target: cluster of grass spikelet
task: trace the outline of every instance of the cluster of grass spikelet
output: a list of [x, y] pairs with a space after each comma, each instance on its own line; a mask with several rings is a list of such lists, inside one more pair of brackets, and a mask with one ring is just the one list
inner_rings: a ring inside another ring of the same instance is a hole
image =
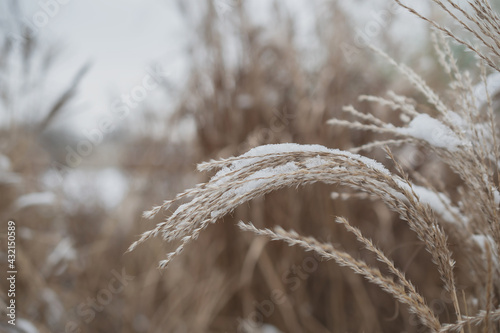
[[[429, 87], [419, 75], [406, 66], [397, 63], [379, 49], [372, 49], [397, 68], [427, 101], [430, 108], [422, 108], [409, 98], [389, 91], [386, 96], [360, 96], [359, 101], [379, 104], [398, 113], [400, 121], [396, 124], [359, 111], [352, 105], [342, 109], [356, 120], [330, 119], [329, 124], [357, 130], [370, 131], [390, 138], [365, 144], [348, 151], [327, 148], [319, 145], [277, 144], [257, 147], [240, 156], [203, 163], [198, 166], [199, 171], [219, 170], [210, 180], [180, 194], [174, 199], [145, 213], [143, 217], [152, 218], [168, 210], [172, 204], [185, 200], [162, 222], [142, 236], [129, 250], [152, 237], [161, 236], [166, 240], [179, 242], [177, 249], [159, 264], [163, 268], [205, 229], [248, 201], [286, 187], [297, 187], [319, 182], [338, 185], [355, 193], [361, 193], [382, 202], [404, 220], [426, 248], [438, 270], [443, 289], [451, 301], [455, 313], [450, 322], [443, 322], [400, 268], [357, 228], [340, 216], [335, 219], [387, 268], [383, 272], [334, 245], [278, 227], [271, 229], [256, 228], [251, 222], [241, 221], [238, 225], [241, 230], [303, 248], [351, 269], [382, 289], [407, 308], [430, 332], [498, 331], [500, 318], [499, 298], [500, 288], [498, 255], [500, 243], [500, 233], [498, 177], [499, 147], [497, 140], [497, 125], [492, 97], [500, 87], [499, 53], [500, 49], [500, 20], [487, 0], [471, 0], [463, 7], [452, 1], [432, 0], [436, 5], [453, 19], [461, 29], [453, 31], [427, 18], [410, 7], [396, 0], [398, 4], [431, 24], [434, 30], [434, 44], [439, 61], [450, 78], [450, 97], [446, 101]], [[406, 170], [392, 153], [390, 146], [415, 145], [427, 154], [433, 154], [461, 179], [456, 189], [441, 188], [440, 184], [412, 170]], [[477, 56], [478, 82], [473, 82], [472, 76], [459, 68], [450, 43], [458, 43]], [[377, 148], [384, 148], [391, 163], [391, 168], [359, 154]], [[475, 287], [466, 291], [458, 289], [455, 263], [459, 258], [463, 272]], [[459, 244], [461, 257], [455, 259], [450, 244]]]

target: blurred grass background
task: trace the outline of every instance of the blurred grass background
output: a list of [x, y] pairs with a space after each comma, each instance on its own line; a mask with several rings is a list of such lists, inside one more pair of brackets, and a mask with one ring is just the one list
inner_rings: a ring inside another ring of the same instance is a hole
[[[4, 36], [0, 50], [0, 95], [2, 115], [0, 169], [0, 220], [14, 219], [17, 224], [17, 328], [9, 327], [2, 318], [0, 331], [23, 332], [420, 332], [417, 321], [383, 292], [346, 269], [282, 244], [273, 244], [237, 231], [233, 224], [241, 219], [261, 227], [278, 225], [337, 244], [376, 266], [376, 260], [361, 250], [355, 240], [332, 221], [340, 214], [357, 225], [396, 261], [444, 319], [450, 303], [442, 297], [437, 271], [415, 236], [383, 204], [364, 200], [332, 200], [330, 193], [342, 189], [321, 185], [279, 191], [239, 209], [210, 228], [164, 271], [154, 269], [169, 248], [159, 239], [129, 254], [123, 253], [139, 234], [159, 221], [141, 223], [141, 213], [210, 176], [196, 173], [196, 162], [239, 154], [257, 145], [290, 142], [349, 148], [372, 140], [365, 133], [351, 132], [326, 125], [326, 120], [340, 114], [342, 105], [353, 104], [362, 111], [393, 117], [386, 109], [367, 110], [375, 105], [356, 101], [359, 95], [384, 95], [389, 90], [412, 96], [412, 89], [396, 72], [368, 49], [356, 46], [356, 9], [363, 13], [364, 0], [347, 8], [334, 1], [311, 4], [315, 29], [307, 48], [303, 47], [299, 28], [284, 3], [276, 1], [268, 14], [273, 22], [272, 29], [258, 23], [248, 11], [247, 2], [228, 1], [188, 8], [179, 2], [185, 20], [192, 20], [195, 39], [188, 55], [191, 66], [182, 89], [174, 89], [167, 79], [160, 81], [160, 89], [175, 97], [175, 103], [142, 104], [117, 124], [113, 132], [103, 134], [102, 142], [91, 146], [91, 152], [75, 165], [68, 165], [68, 146], [74, 148], [87, 139], [65, 130], [64, 121], [73, 113], [80, 79], [88, 67], [75, 68], [74, 80], [50, 104], [40, 95], [46, 84], [44, 71], [57, 71], [57, 51], [41, 44], [20, 22], [21, 41]], [[434, 58], [427, 34], [417, 37], [411, 52], [391, 34], [397, 29], [395, 16], [383, 24], [376, 38], [386, 52], [424, 74], [433, 88], [442, 92], [447, 83]], [[2, 309], [6, 307], [6, 279], [0, 280]], [[425, 173], [432, 156], [412, 166]], [[4, 227], [0, 252], [6, 262]], [[384, 153], [376, 150], [369, 155], [384, 160]], [[380, 11], [388, 8], [390, 1], [380, 2]], [[470, 59], [461, 57], [462, 66], [467, 67]], [[395, 154], [405, 155], [408, 148], [400, 148]]]

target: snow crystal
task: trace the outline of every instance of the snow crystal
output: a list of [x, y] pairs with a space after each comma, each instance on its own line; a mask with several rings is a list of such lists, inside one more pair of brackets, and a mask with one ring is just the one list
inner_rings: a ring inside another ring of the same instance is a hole
[[400, 128], [396, 128], [396, 131], [402, 134], [426, 141], [431, 145], [435, 147], [445, 148], [451, 151], [456, 151], [461, 146], [465, 145], [449, 127], [445, 125], [440, 121], [425, 114], [420, 114], [411, 121], [408, 127]]
[[39, 192], [37, 193], [32, 193], [24, 195], [18, 198], [16, 202], [16, 207], [19, 209], [37, 205], [52, 205], [55, 203], [56, 197], [54, 193], [50, 192]]

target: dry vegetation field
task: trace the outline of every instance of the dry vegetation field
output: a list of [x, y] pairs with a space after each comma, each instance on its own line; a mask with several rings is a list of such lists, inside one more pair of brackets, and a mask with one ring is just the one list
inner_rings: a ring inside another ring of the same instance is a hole
[[[25, 102], [44, 91], [44, 70], [57, 71], [57, 57], [19, 22], [20, 40], [5, 35], [0, 46], [0, 126], [0, 254], [5, 277], [7, 267], [7, 220], [16, 221], [16, 326], [8, 325], [9, 283], [4, 276], [0, 282], [1, 331], [10, 332], [433, 332], [500, 332], [500, 287], [498, 254], [500, 243], [498, 172], [499, 151], [496, 95], [500, 90], [500, 18], [487, 0], [455, 1], [431, 0], [425, 15], [413, 10], [412, 2], [388, 1], [375, 12], [381, 15], [358, 27], [340, 1], [325, 1], [315, 8], [315, 46], [305, 50], [297, 45], [297, 27], [283, 4], [277, 1], [271, 14], [277, 28], [268, 31], [251, 19], [245, 5], [249, 1], [224, 1], [196, 8], [196, 42], [190, 54], [191, 67], [185, 88], [174, 92], [177, 98], [174, 110], [143, 110], [98, 144], [80, 163], [68, 165], [67, 150], [54, 148], [72, 140], [59, 126], [71, 114], [80, 81], [88, 67], [77, 68], [74, 80], [50, 103]], [[409, 11], [429, 25], [417, 51], [408, 53], [392, 36], [397, 16]], [[359, 43], [359, 29], [369, 35], [372, 24], [378, 24], [377, 47]], [[116, 193], [116, 183], [109, 178], [126, 178], [126, 187], [112, 205], [104, 199]], [[99, 179], [99, 187], [81, 186]], [[162, 89], [173, 89], [169, 82], [162, 82]]]

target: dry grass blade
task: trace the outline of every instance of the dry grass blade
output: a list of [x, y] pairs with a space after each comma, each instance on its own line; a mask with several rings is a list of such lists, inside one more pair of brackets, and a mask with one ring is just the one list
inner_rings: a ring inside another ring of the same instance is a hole
[[[238, 225], [243, 231], [250, 231], [258, 235], [267, 237], [273, 240], [283, 241], [287, 243], [291, 246], [296, 245], [301, 247], [307, 251], [313, 251], [317, 253], [327, 260], [333, 260], [342, 266], [348, 267], [358, 274], [362, 275], [369, 281], [377, 285], [390, 294], [401, 303], [409, 306], [411, 312], [417, 315], [421, 322], [433, 332], [439, 332], [441, 328], [439, 321], [434, 315], [431, 309], [424, 303], [422, 299], [415, 294], [413, 288], [408, 291], [404, 288], [408, 286], [405, 284], [406, 279], [400, 281], [401, 284], [396, 283], [391, 279], [383, 275], [377, 268], [371, 267], [364, 262], [356, 259], [347, 253], [334, 248], [331, 244], [318, 242], [314, 237], [303, 237], [293, 231], [288, 232], [277, 226], [274, 231], [267, 229], [258, 229], [250, 223], [245, 223], [240, 221]], [[407, 284], [411, 289], [411, 284]]]
[[[395, 0], [400, 6], [406, 9], [411, 13], [415, 15], [425, 21], [429, 23], [436, 29], [442, 32], [447, 36], [451, 38], [460, 44], [464, 45], [470, 50], [476, 54], [483, 60], [492, 68], [497, 71], [500, 71], [500, 68], [496, 65], [494, 60], [488, 55], [481, 51], [470, 43], [459, 37], [454, 33], [448, 29], [441, 26], [433, 20], [429, 19], [414, 9], [404, 4], [399, 0]], [[486, 42], [480, 36], [479, 40], [484, 43], [488, 50], [494, 53], [494, 57], [498, 57], [498, 52], [493, 46]], [[440, 1], [432, 0], [439, 4], [443, 8], [442, 2]], [[451, 17], [455, 18], [458, 23], [463, 22], [454, 16]], [[465, 30], [474, 31], [467, 26], [466, 25]], [[450, 13], [447, 9], [446, 12]]]
[[432, 312], [424, 300], [410, 281], [408, 281], [403, 272], [394, 266], [394, 262], [387, 257], [380, 249], [375, 246], [371, 240], [363, 236], [360, 230], [349, 223], [346, 219], [342, 217], [336, 218], [336, 222], [342, 224], [347, 230], [355, 235], [358, 241], [364, 244], [366, 249], [375, 254], [378, 260], [386, 265], [391, 273], [395, 275], [398, 279], [398, 283], [400, 283], [405, 289], [409, 297], [413, 299], [417, 302], [423, 307], [427, 307], [429, 312]]
[[488, 313], [485, 311], [481, 311], [477, 315], [470, 317], [465, 317], [464, 319], [460, 320], [453, 324], [444, 324], [439, 332], [442, 333], [455, 332], [459, 332], [463, 330], [467, 326], [478, 326], [484, 324], [487, 318], [494, 322], [500, 322], [500, 308], [495, 310]]
[[47, 127], [60, 112], [69, 100], [71, 100], [75, 94], [78, 87], [81, 81], [91, 67], [90, 63], [87, 63], [80, 68], [73, 78], [71, 83], [69, 87], [54, 103], [47, 115], [39, 125], [38, 127], [38, 131], [41, 132], [47, 128]]

